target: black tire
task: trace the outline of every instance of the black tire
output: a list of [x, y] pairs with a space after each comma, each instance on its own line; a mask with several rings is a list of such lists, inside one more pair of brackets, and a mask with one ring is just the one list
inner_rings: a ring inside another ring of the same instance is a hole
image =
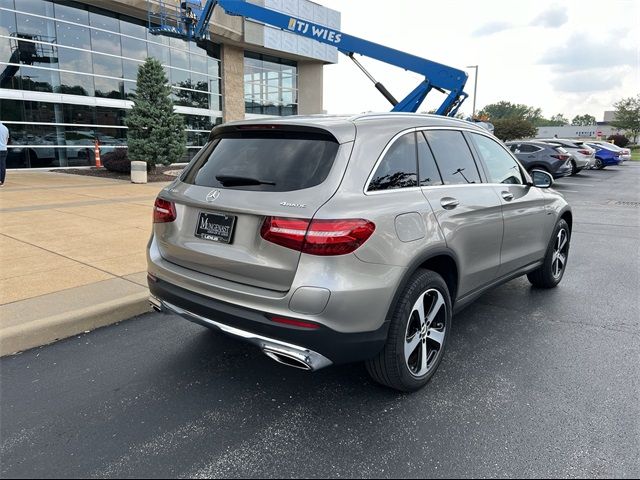
[[[536, 270], [528, 274], [527, 278], [534, 287], [548, 289], [555, 288], [561, 281], [565, 272], [569, 254], [571, 239], [571, 231], [566, 221], [562, 218], [556, 225], [544, 259], [543, 265]], [[556, 256], [558, 248], [564, 257], [564, 264], [558, 273], [559, 260]], [[560, 235], [563, 231], [566, 235], [566, 245], [561, 246]]]
[[573, 160], [571, 163], [571, 167], [570, 176], [574, 176], [578, 174], [580, 170], [577, 169], [577, 166], [575, 162]]
[[[452, 307], [450, 295], [447, 285], [440, 275], [430, 270], [419, 270], [412, 277], [402, 292], [395, 309], [391, 314], [389, 332], [384, 349], [374, 358], [366, 362], [367, 371], [376, 382], [399, 391], [410, 392], [418, 390], [426, 385], [434, 375], [443, 358], [448, 334], [451, 328]], [[421, 329], [412, 331], [415, 325], [422, 325], [418, 312], [414, 308], [422, 298], [424, 317], [428, 320], [427, 308], [438, 307], [432, 323], [425, 323]], [[418, 342], [412, 355], [405, 359], [405, 349], [410, 347], [411, 343], [407, 341], [409, 337]], [[428, 360], [423, 363], [423, 350]], [[441, 341], [433, 339], [437, 335]], [[420, 373], [426, 368], [425, 373]]]
[[603, 170], [605, 167], [605, 166], [602, 161], [602, 160], [596, 158], [595, 164], [595, 168], [599, 170]]

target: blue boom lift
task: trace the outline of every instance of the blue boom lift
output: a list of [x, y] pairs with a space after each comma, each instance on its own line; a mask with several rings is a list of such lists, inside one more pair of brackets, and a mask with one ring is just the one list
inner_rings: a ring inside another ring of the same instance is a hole
[[[283, 30], [333, 46], [353, 60], [392, 105], [394, 112], [416, 112], [429, 93], [434, 89], [446, 94], [446, 98], [435, 113], [444, 116], [455, 116], [459, 108], [468, 95], [464, 91], [468, 75], [463, 71], [369, 41], [302, 19], [241, 0], [206, 0], [204, 7], [199, 0], [182, 0], [172, 13], [164, 0], [154, 0], [153, 3], [160, 8], [155, 11], [150, 7], [149, 12], [150, 33], [170, 36], [198, 42], [206, 41], [209, 37], [209, 24], [216, 6], [220, 6], [228, 15], [239, 16], [279, 28]], [[399, 102], [381, 83], [377, 82], [355, 58], [355, 53], [425, 76], [424, 80], [408, 95]]]

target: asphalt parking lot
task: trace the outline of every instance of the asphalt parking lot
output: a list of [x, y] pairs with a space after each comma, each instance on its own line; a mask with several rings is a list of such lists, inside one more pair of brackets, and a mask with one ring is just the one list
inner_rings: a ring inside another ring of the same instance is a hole
[[277, 365], [252, 348], [174, 317], [149, 314], [121, 324], [1, 360], [0, 425], [1, 477], [14, 477], [502, 477], [639, 477], [640, 469], [640, 162], [560, 180], [556, 186], [573, 204], [575, 223], [568, 271], [560, 287], [552, 291], [533, 290], [525, 279], [518, 279], [487, 294], [455, 317], [447, 353], [440, 370], [426, 389], [413, 395], [402, 395], [373, 384], [360, 364], [310, 374]]

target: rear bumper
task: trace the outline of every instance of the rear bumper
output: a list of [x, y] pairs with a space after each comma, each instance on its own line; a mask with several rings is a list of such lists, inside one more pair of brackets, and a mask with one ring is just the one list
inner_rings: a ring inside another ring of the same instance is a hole
[[169, 303], [160, 300], [152, 296], [149, 301], [155, 309], [164, 313], [173, 313], [179, 315], [188, 320], [206, 327], [218, 330], [229, 335], [243, 340], [255, 345], [271, 358], [280, 363], [284, 363], [290, 366], [306, 370], [315, 371], [333, 365], [330, 360], [318, 353], [302, 347], [259, 335], [223, 324], [188, 311]]
[[591, 158], [584, 156], [580, 157], [575, 157], [576, 167], [581, 170], [584, 169], [589, 169], [592, 164]]
[[190, 321], [222, 332], [255, 345], [273, 358], [270, 353], [286, 355], [302, 362], [308, 366], [307, 370], [317, 370], [333, 364], [341, 364], [362, 361], [374, 357], [383, 347], [386, 340], [388, 325], [384, 324], [380, 329], [371, 332], [351, 333], [341, 333], [321, 325], [316, 329], [312, 330], [275, 324], [262, 312], [222, 302], [187, 290], [160, 279], [149, 281], [152, 305], [158, 310], [168, 313], [175, 313]]
[[166, 260], [160, 254], [157, 237], [153, 234], [148, 247], [148, 272], [155, 277], [190, 292], [231, 305], [236, 305], [251, 311], [266, 312], [272, 315], [299, 319], [323, 325], [332, 331], [343, 333], [357, 333], [377, 330], [384, 324], [389, 307], [407, 269], [402, 267], [374, 264], [363, 262], [354, 255], [329, 257], [301, 256], [295, 277], [287, 292], [275, 291], [235, 282], [186, 268]]
[[563, 177], [570, 176], [572, 171], [572, 167], [569, 161], [567, 161], [556, 168], [556, 170], [551, 172], [551, 176], [552, 175], [554, 179], [562, 178]]
[[600, 159], [605, 166], [616, 166], [621, 164], [623, 160], [621, 158], [617, 157], [618, 158], [600, 158]]

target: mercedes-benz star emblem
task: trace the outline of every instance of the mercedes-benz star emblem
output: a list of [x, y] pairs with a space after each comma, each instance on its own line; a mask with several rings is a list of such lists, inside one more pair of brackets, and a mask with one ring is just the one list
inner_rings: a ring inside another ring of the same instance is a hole
[[213, 190], [207, 195], [206, 200], [209, 202], [213, 202], [217, 200], [220, 197], [221, 193], [219, 190]]

